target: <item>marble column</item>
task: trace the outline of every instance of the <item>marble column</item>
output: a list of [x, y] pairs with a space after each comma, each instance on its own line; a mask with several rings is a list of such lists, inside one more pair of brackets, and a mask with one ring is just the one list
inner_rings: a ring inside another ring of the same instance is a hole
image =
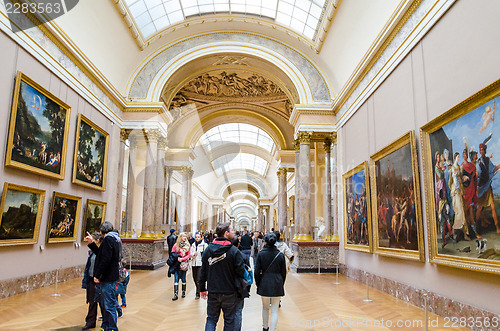
[[265, 233], [270, 232], [270, 230], [272, 226], [272, 220], [269, 219], [269, 213], [270, 209], [269, 206], [264, 206], [263, 209], [263, 232]]
[[299, 200], [300, 196], [299, 182], [300, 156], [300, 142], [297, 138], [294, 142], [295, 156], [295, 171], [294, 182], [295, 180], [294, 189], [295, 193], [294, 210], [294, 233], [298, 233], [299, 226], [300, 222], [300, 211], [298, 205]]
[[126, 221], [122, 217], [122, 204], [124, 172], [125, 156], [126, 145], [125, 142], [129, 136], [130, 130], [124, 129], [120, 129], [120, 142], [118, 162], [117, 179], [116, 194], [115, 217], [115, 228], [120, 230], [120, 233], [126, 234]]
[[191, 208], [192, 208], [191, 204], [190, 195], [190, 177], [192, 177], [192, 171], [191, 167], [185, 166], [180, 169], [182, 177], [181, 204], [180, 202], [178, 233], [189, 231], [188, 227], [191, 221], [189, 217]]
[[333, 172], [332, 181], [332, 199], [331, 208], [332, 212], [333, 234], [333, 241], [339, 241], [338, 222], [338, 210], [339, 198], [337, 180], [337, 134], [335, 131], [332, 135], [332, 149], [331, 153], [332, 165], [332, 174]]
[[170, 218], [171, 210], [171, 191], [170, 187], [171, 179], [173, 171], [171, 168], [167, 167], [166, 166], [164, 170], [165, 174], [165, 195], [164, 216], [164, 224], [169, 224], [169, 226], [171, 226], [169, 216]]
[[143, 131], [147, 142], [146, 149], [146, 161], [144, 183], [143, 208], [142, 219], [142, 229], [141, 238], [146, 239], [154, 239], [155, 210], [156, 186], [157, 151], [158, 141], [161, 135], [160, 130], [145, 129]]
[[283, 233], [284, 228], [287, 224], [287, 217], [288, 219], [287, 210], [287, 168], [279, 168], [277, 172], [278, 180], [278, 186], [279, 184], [278, 191], [278, 230]]
[[[187, 200], [188, 204], [187, 213], [187, 229], [184, 231], [190, 232], [194, 232], [193, 228], [195, 228], [195, 224], [193, 224], [193, 217], [192, 212], [193, 208], [192, 189], [193, 187], [192, 180], [194, 173], [195, 172], [191, 169], [188, 174], [188, 195]], [[197, 220], [197, 218], [195, 222], [199, 221]]]
[[165, 150], [167, 146], [166, 138], [159, 136], [157, 143], [156, 173], [155, 206], [154, 229], [154, 238], [162, 238], [161, 228], [163, 223], [164, 218], [165, 188], [165, 171], [164, 167], [165, 155]]
[[256, 231], [262, 231], [262, 206], [259, 205], [257, 211], [257, 221], [256, 225], [254, 229]]
[[137, 140], [135, 136], [129, 135], [128, 139], [129, 141], [129, 150], [127, 186], [126, 211], [125, 237], [130, 238], [133, 234], [133, 209], [135, 199], [134, 198], [134, 191], [136, 183], [135, 175], [136, 159]]
[[325, 240], [329, 241], [333, 240], [332, 235], [332, 218], [331, 213], [332, 215], [331, 200], [331, 146], [332, 142], [330, 138], [326, 138], [324, 142], [325, 158]]
[[300, 210], [300, 222], [299, 227], [297, 230], [298, 235], [296, 240], [301, 241], [312, 241], [311, 214], [311, 185], [310, 181], [311, 173], [310, 144], [311, 136], [311, 132], [299, 132], [298, 136], [300, 143], [300, 153], [299, 160], [300, 158], [299, 178], [298, 183], [299, 181], [300, 198], [299, 196], [298, 206]]

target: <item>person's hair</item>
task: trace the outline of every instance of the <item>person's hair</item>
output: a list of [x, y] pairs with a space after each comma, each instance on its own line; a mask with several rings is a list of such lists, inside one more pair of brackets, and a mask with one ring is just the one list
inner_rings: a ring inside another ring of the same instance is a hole
[[182, 239], [183, 235], [185, 235], [187, 239], [188, 236], [186, 232], [181, 232], [178, 236], [176, 242], [177, 246], [179, 247], [180, 244]]
[[113, 224], [112, 223], [108, 221], [104, 221], [101, 225], [100, 227], [100, 231], [102, 234], [106, 234], [114, 230]]
[[103, 237], [100, 232], [94, 232], [92, 235], [94, 242], [99, 243], [102, 241]]
[[276, 234], [275, 236], [274, 232], [270, 232], [272, 233], [267, 233], [264, 237], [264, 241], [265, 241], [268, 247], [273, 247], [275, 245], [276, 241]]
[[231, 223], [227, 222], [225, 223], [218, 224], [215, 231], [217, 235], [217, 237], [224, 237], [225, 232], [230, 230]]
[[279, 241], [281, 236], [280, 231], [277, 231], [277, 230], [273, 232], [275, 234], [277, 242], [278, 241]]

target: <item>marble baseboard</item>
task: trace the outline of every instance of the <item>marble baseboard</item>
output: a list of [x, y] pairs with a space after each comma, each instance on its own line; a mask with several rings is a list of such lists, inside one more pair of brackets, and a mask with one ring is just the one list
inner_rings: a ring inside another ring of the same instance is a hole
[[58, 282], [64, 282], [76, 278], [83, 277], [85, 265], [78, 266], [62, 269], [49, 271], [18, 278], [7, 280], [0, 282], [0, 299], [6, 298], [15, 295], [48, 286], [55, 284], [56, 272], [57, 274]]
[[291, 266], [292, 269], [298, 273], [314, 273], [319, 271], [324, 273], [331, 273], [336, 272], [339, 259], [339, 251], [338, 242], [299, 242], [291, 241], [290, 246], [294, 253], [295, 258]]
[[[392, 295], [396, 298], [407, 302], [418, 307], [424, 307], [424, 294], [427, 294], [428, 309], [431, 312], [442, 317], [455, 318], [465, 317], [469, 322], [469, 319], [484, 321], [489, 320], [490, 322], [495, 320], [500, 321], [499, 316], [491, 312], [448, 298], [432, 292], [417, 288], [413, 286], [363, 271], [363, 270], [351, 268], [343, 264], [340, 267], [339, 272], [362, 283], [366, 283], [367, 277], [369, 286]], [[499, 327], [487, 327], [483, 326], [479, 327], [471, 327], [472, 330], [483, 331], [497, 331]]]
[[122, 255], [128, 267], [132, 266], [132, 269], [149, 270], [154, 270], [162, 267], [166, 265], [166, 261], [164, 258], [164, 247], [166, 239], [122, 239], [123, 247]]

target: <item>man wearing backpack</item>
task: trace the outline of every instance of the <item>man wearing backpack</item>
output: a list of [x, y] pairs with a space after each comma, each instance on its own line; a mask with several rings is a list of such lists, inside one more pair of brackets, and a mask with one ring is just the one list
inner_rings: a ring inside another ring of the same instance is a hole
[[243, 257], [239, 250], [232, 245], [231, 241], [234, 240], [235, 232], [230, 222], [217, 225], [216, 231], [217, 237], [208, 247], [203, 254], [200, 275], [200, 288], [202, 292], [208, 291], [206, 331], [215, 331], [221, 309], [224, 315], [224, 331], [234, 330], [234, 319], [238, 301], [237, 292], [238, 288], [236, 280], [244, 277], [245, 270]]

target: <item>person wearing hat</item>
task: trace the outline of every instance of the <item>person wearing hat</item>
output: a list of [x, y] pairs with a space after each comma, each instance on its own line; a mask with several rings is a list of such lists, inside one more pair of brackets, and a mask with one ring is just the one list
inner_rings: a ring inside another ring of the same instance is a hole
[[176, 231], [175, 229], [171, 229], [170, 231], [170, 235], [167, 237], [167, 241], [169, 254], [171, 254], [173, 248], [177, 240], [177, 236], [178, 237], [175, 233]]

